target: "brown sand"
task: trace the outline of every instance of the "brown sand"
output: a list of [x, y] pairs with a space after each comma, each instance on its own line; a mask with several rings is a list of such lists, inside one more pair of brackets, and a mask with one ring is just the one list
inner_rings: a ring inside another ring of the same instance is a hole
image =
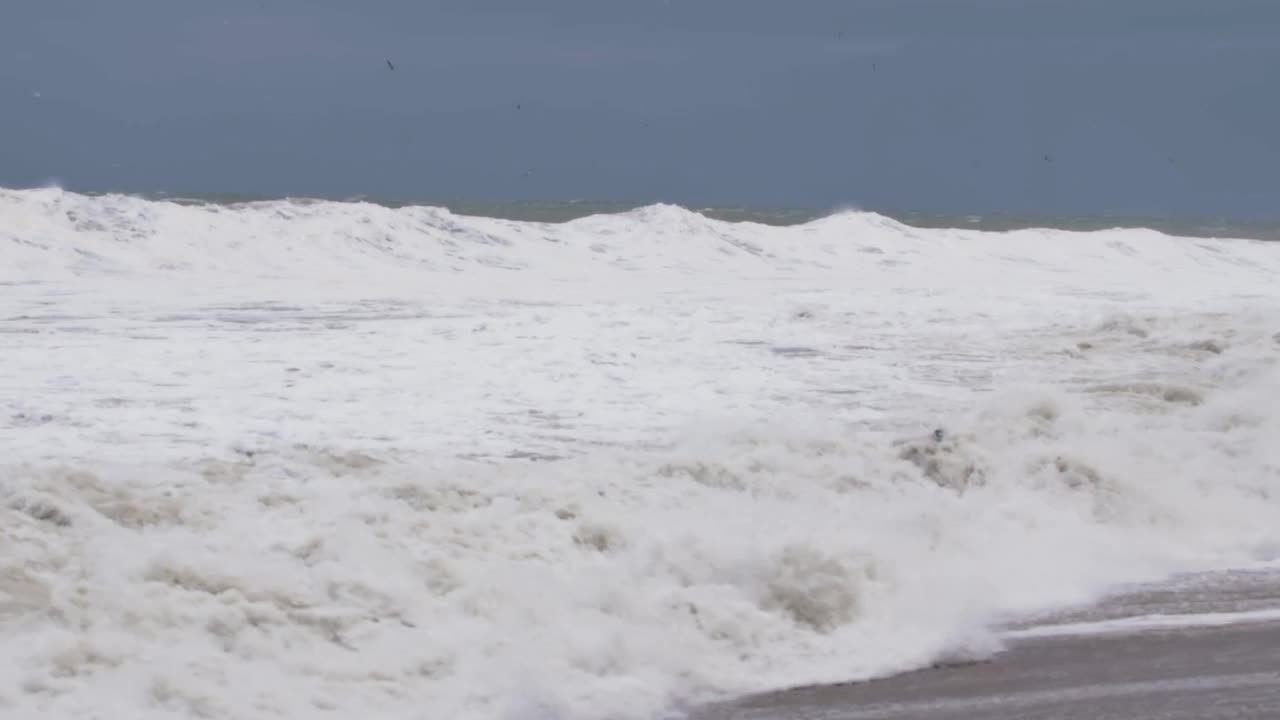
[[697, 720], [1280, 720], [1280, 623], [1255, 624], [1091, 636], [1019, 640], [990, 662], [922, 671], [865, 683], [807, 688], [763, 695], [694, 713]]

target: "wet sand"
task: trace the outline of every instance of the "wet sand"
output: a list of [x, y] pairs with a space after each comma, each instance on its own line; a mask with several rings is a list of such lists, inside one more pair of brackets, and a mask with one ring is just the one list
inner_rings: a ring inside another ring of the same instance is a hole
[[1168, 720], [1275, 720], [1280, 717], [1280, 622], [1219, 627], [1018, 641], [991, 662], [923, 671], [865, 683], [799, 689], [755, 697], [694, 715], [697, 720]]
[[[692, 714], [696, 720], [1280, 720], [1280, 621], [1272, 620], [1210, 627], [1188, 627], [1082, 635], [1028, 637], [1009, 641], [1007, 650], [986, 662], [926, 670], [868, 682], [797, 689], [751, 697]], [[1225, 612], [1245, 617], [1264, 608], [1275, 608], [1280, 597], [1280, 578], [1272, 571], [1199, 576], [1157, 587], [1136, 589], [1093, 607], [1047, 619], [1049, 626], [1096, 621], [1177, 610], [1189, 614]]]

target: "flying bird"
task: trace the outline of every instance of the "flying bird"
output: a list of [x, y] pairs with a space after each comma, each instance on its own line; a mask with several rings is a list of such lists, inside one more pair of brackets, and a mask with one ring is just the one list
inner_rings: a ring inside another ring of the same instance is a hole
[[386, 59], [386, 64], [389, 69], [393, 71], [395, 70], [395, 67], [389, 59], [387, 61]]

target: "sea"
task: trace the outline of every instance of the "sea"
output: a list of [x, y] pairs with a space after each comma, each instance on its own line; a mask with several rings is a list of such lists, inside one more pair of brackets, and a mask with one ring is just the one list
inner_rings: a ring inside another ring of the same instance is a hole
[[[469, 204], [219, 196], [92, 194], [47, 188], [0, 190], [0, 715], [17, 718], [256, 719], [660, 720], [749, 693], [866, 679], [999, 656], [1011, 637], [1104, 631], [1144, 621], [1142, 607], [1105, 601], [1133, 586], [1187, 588], [1187, 577], [1256, 578], [1280, 569], [1280, 250], [1280, 224], [1135, 218], [1030, 217], [581, 203]], [[1190, 601], [1158, 619], [1162, 626], [1222, 621]], [[1273, 613], [1252, 600], [1240, 612]]]

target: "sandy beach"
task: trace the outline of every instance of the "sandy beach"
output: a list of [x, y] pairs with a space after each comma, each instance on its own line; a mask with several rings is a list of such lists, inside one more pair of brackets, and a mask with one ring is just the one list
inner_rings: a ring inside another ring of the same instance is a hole
[[[1083, 612], [1054, 619], [1048, 634], [1012, 640], [1007, 650], [987, 662], [931, 669], [868, 682], [797, 689], [752, 697], [695, 714], [696, 720], [1209, 720], [1260, 720], [1280, 717], [1280, 621], [1225, 623], [1230, 617], [1265, 617], [1264, 602], [1276, 599], [1273, 573], [1206, 576], [1190, 583], [1201, 591], [1175, 585], [1126, 594]], [[1218, 618], [1216, 626], [1174, 627], [1136, 631], [1052, 636], [1052, 628], [1079, 622], [1103, 622], [1121, 617], [1123, 608], [1150, 610], [1173, 622], [1180, 616], [1166, 612], [1177, 607], [1197, 611], [1182, 618]], [[1206, 590], [1214, 578], [1224, 581], [1215, 591]]]

